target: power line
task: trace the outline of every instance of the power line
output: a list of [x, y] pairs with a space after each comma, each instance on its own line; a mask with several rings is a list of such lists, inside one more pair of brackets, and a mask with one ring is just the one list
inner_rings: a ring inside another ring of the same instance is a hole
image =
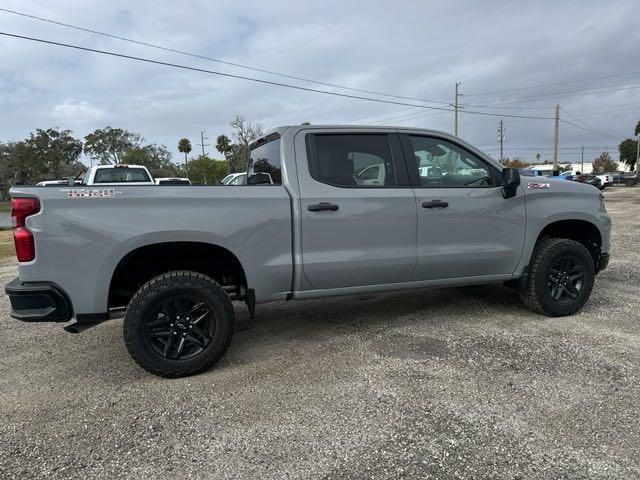
[[98, 35], [131, 43], [191, 57], [258, 72], [310, 83], [357, 92], [371, 94], [393, 98], [438, 104], [449, 105], [450, 102], [403, 96], [369, 90], [353, 88], [331, 83], [319, 81], [293, 75], [255, 67], [202, 55], [166, 47], [156, 44], [136, 40], [118, 35], [102, 32], [88, 28], [74, 25], [0, 7], [0, 11], [17, 15], [28, 18]]
[[509, 89], [504, 89], [477, 93], [467, 94], [467, 96], [485, 96], [500, 93], [532, 89], [549, 86], [561, 85], [586, 82], [590, 81], [606, 79], [627, 76], [640, 75], [640, 71], [638, 72], [634, 72], [615, 74], [605, 76], [586, 78], [588, 79], [580, 79], [568, 81], [554, 82], [540, 84], [521, 87], [517, 87]]
[[[245, 80], [270, 85], [340, 97], [376, 102], [381, 103], [414, 107], [431, 110], [447, 111], [451, 112], [455, 109], [415, 104], [401, 102], [328, 91], [256, 78], [210, 70], [140, 57], [75, 45], [15, 34], [0, 31], [0, 35], [40, 43], [58, 46], [132, 60], [204, 73], [231, 78]], [[553, 119], [553, 117], [533, 116], [506, 114], [472, 111], [469, 110], [464, 113], [477, 115], [507, 117], [510, 118], [521, 118], [547, 120]]]
[[617, 141], [621, 141], [623, 139], [619, 137], [614, 137], [607, 134], [604, 134], [600, 132], [583, 127], [575, 123], [562, 119], [560, 119], [561, 122], [570, 125], [574, 127], [588, 132], [594, 134], [613, 139]]
[[530, 96], [518, 97], [520, 99], [500, 104], [493, 104], [497, 107], [502, 107], [519, 103], [524, 100], [541, 99], [560, 96], [560, 97], [581, 96], [600, 91], [619, 91], [630, 90], [640, 88], [640, 85], [635, 84], [622, 87], [616, 86], [603, 87], [579, 90], [575, 90], [545, 94]]
[[488, 109], [500, 109], [504, 108], [509, 109], [550, 109], [554, 106], [503, 106], [505, 107], [492, 105], [492, 106], [487, 105], [469, 104], [460, 104], [459, 106], [461, 109], [465, 107], [485, 108]]
[[[566, 109], [562, 108], [562, 111], [567, 114], [575, 120], [581, 123], [585, 128], [582, 128], [587, 131], [591, 131], [592, 133], [617, 140], [622, 140], [622, 138], [597, 130], [590, 126], [580, 119], [566, 110]], [[574, 124], [565, 120], [564, 122], [576, 127], [578, 126]]]

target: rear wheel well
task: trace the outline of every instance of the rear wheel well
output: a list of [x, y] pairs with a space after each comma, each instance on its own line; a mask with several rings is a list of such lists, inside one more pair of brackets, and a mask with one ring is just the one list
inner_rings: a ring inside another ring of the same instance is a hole
[[140, 247], [127, 254], [118, 264], [113, 274], [110, 284], [108, 302], [109, 308], [126, 306], [136, 291], [145, 283], [155, 276], [171, 271], [180, 270], [187, 270], [202, 273], [216, 280], [229, 294], [232, 299], [241, 300], [245, 298], [247, 290], [247, 283], [245, 274], [240, 262], [234, 254], [225, 248], [212, 244], [200, 242], [168, 242]]
[[551, 223], [544, 228], [537, 239], [538, 243], [542, 238], [564, 238], [576, 241], [584, 245], [590, 253], [593, 259], [596, 269], [599, 264], [602, 244], [602, 239], [599, 229], [592, 223], [582, 220], [562, 220]]

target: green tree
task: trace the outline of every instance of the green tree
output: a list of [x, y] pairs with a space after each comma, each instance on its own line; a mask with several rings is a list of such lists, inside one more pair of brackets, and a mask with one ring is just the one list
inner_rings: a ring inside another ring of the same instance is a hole
[[228, 165], [226, 161], [212, 159], [205, 155], [205, 156], [200, 155], [198, 158], [189, 160], [189, 177], [193, 183], [199, 184], [216, 185], [228, 174]]
[[221, 135], [217, 137], [216, 144], [216, 149], [221, 153], [226, 156], [231, 150], [231, 140], [225, 135]]
[[618, 163], [614, 162], [609, 153], [607, 152], [602, 152], [593, 162], [593, 174], [600, 174], [608, 172], [616, 172], [618, 169]]
[[35, 134], [31, 133], [29, 138], [24, 141], [26, 149], [25, 153], [35, 168], [34, 172], [44, 176], [50, 176], [56, 179], [60, 179], [64, 174], [69, 174], [77, 168], [79, 158], [82, 153], [82, 143], [79, 139], [73, 138], [71, 130], [61, 130], [54, 128], [45, 129], [37, 129]]
[[16, 185], [32, 183], [36, 180], [44, 175], [45, 168], [44, 164], [37, 164], [33, 156], [32, 149], [28, 147], [25, 141], [20, 141], [3, 145], [1, 156], [2, 160], [1, 172], [3, 183], [9, 187]]
[[523, 160], [519, 158], [509, 159], [508, 158], [504, 160], [503, 159], [502, 163], [505, 167], [510, 168], [519, 168], [519, 169], [528, 167], [529, 165], [528, 163]]
[[136, 147], [140, 147], [144, 139], [138, 134], [122, 129], [108, 126], [103, 129], [98, 129], [86, 136], [85, 141], [84, 150], [87, 155], [103, 164], [119, 164], [126, 152]]
[[186, 138], [181, 138], [178, 143], [178, 150], [182, 153], [184, 153], [185, 163], [185, 169], [188, 173], [188, 155], [192, 150], [192, 146], [190, 140]]
[[[624, 163], [633, 171], [640, 166], [636, 165], [638, 144], [637, 140], [627, 138], [620, 143], [619, 146], [620, 161]], [[639, 120], [635, 127], [634, 131], [634, 135], [637, 136], [640, 134], [640, 122]]]
[[122, 163], [141, 165], [145, 166], [150, 169], [174, 169], [175, 167], [171, 161], [172, 157], [166, 146], [154, 144], [132, 147], [122, 155], [121, 160]]

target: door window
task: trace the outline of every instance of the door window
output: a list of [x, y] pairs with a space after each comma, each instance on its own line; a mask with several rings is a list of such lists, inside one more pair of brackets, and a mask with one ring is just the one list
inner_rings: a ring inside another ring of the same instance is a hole
[[257, 145], [250, 152], [250, 158], [248, 166], [248, 174], [249, 182], [246, 181], [246, 176], [243, 184], [257, 185], [258, 184], [269, 184], [282, 185], [280, 141], [279, 136], [274, 139], [268, 140]]
[[319, 134], [308, 136], [308, 145], [312, 177], [320, 182], [339, 187], [362, 188], [397, 186], [393, 168], [391, 150], [387, 134]]
[[[419, 185], [424, 187], [441, 188], [454, 188], [491, 187], [496, 185], [496, 177], [491, 167], [481, 159], [460, 147], [448, 141], [434, 137], [410, 136], [411, 151], [409, 161], [409, 168], [414, 170], [417, 174]], [[412, 153], [414, 162], [410, 162]]]

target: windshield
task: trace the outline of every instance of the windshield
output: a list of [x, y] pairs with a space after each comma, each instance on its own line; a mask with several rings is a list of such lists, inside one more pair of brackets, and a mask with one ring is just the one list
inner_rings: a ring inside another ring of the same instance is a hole
[[139, 182], [150, 182], [151, 180], [146, 170], [140, 168], [118, 167], [103, 169], [98, 169], [95, 174], [94, 183], [116, 183]]

